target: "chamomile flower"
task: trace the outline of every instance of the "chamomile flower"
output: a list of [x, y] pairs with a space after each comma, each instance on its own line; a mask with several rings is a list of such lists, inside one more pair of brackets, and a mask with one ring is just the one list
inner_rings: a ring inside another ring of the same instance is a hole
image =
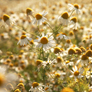
[[41, 46], [44, 50], [49, 49], [54, 46], [55, 46], [55, 41], [53, 40], [53, 36], [47, 35], [49, 34], [46, 35], [42, 34], [42, 37], [39, 37], [38, 35], [38, 39], [34, 41], [38, 43], [36, 44], [37, 46], [37, 47], [41, 48]]
[[38, 13], [36, 14], [34, 20], [33, 18], [32, 24], [35, 24], [37, 21], [37, 25], [42, 25], [43, 22], [45, 22], [46, 18], [43, 16], [47, 15], [48, 12], [44, 12], [44, 10], [42, 13]]
[[83, 77], [82, 76], [83, 70], [83, 68], [79, 68], [79, 70], [76, 65], [75, 67], [71, 68], [74, 70], [70, 72], [73, 74], [71, 75], [70, 76], [70, 77], [79, 78]]
[[28, 15], [32, 15], [33, 11], [31, 8], [27, 8], [26, 11], [27, 16]]
[[55, 38], [59, 39], [63, 39], [67, 40], [68, 38], [65, 33], [61, 32], [55, 36], [58, 36]]
[[75, 5], [69, 4], [68, 5], [70, 10], [75, 11], [76, 11], [77, 14], [81, 13], [80, 8], [79, 10], [80, 6], [77, 4], [73, 4]]
[[72, 28], [77, 29], [79, 26], [77, 22], [77, 18], [76, 17], [72, 17], [70, 20], [70, 28]]
[[31, 87], [29, 91], [34, 92], [43, 92], [43, 86], [42, 88], [43, 85], [37, 82], [33, 82]]
[[69, 16], [68, 12], [64, 12], [59, 18], [59, 19], [63, 25], [68, 25], [69, 21]]
[[27, 35], [22, 35], [20, 38], [20, 39], [17, 44], [20, 44], [20, 46], [24, 45], [22, 46], [29, 44], [29, 43], [32, 39], [26, 36]]
[[62, 89], [61, 92], [74, 92], [74, 90], [70, 88], [66, 87]]
[[3, 16], [3, 20], [8, 26], [12, 26], [14, 23], [14, 21], [9, 15], [5, 14]]

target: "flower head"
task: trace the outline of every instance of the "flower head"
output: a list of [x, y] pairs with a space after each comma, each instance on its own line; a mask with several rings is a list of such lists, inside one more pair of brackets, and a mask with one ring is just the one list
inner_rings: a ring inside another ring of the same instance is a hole
[[68, 21], [69, 17], [68, 12], [64, 12], [59, 18], [59, 19], [63, 25], [68, 25], [69, 19]]
[[80, 8], [78, 4], [73, 4], [75, 5], [69, 4], [68, 5], [70, 10], [75, 11], [76, 11], [77, 15], [78, 14], [80, 13], [80, 9], [78, 8]]
[[45, 22], [46, 18], [43, 16], [47, 15], [48, 12], [44, 12], [44, 10], [42, 13], [38, 13], [36, 14], [34, 20], [33, 18], [32, 24], [35, 24], [37, 20], [37, 25], [42, 25], [43, 22]]
[[41, 48], [42, 47], [45, 51], [45, 49], [49, 49], [49, 48], [54, 46], [55, 45], [55, 41], [53, 40], [53, 36], [49, 36], [48, 34], [46, 35], [42, 34], [42, 37], [39, 37], [38, 35], [38, 39], [34, 41], [37, 42], [37, 47]]
[[27, 35], [22, 35], [20, 38], [20, 39], [17, 44], [20, 44], [21, 47], [23, 44], [23, 46], [28, 44], [32, 39], [26, 36]]
[[60, 91], [63, 92], [74, 92], [74, 90], [70, 88], [66, 87], [67, 88], [64, 88]]

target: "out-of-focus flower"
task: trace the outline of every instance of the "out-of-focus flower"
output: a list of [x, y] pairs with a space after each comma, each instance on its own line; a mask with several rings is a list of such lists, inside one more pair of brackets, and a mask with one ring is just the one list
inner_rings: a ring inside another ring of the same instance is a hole
[[20, 46], [24, 45], [22, 46], [29, 44], [29, 43], [32, 39], [26, 36], [27, 35], [22, 35], [20, 39], [17, 44], [20, 44]]
[[64, 12], [59, 18], [60, 22], [64, 25], [68, 25], [69, 21], [69, 17], [68, 12]]
[[82, 76], [83, 70], [83, 68], [79, 68], [79, 70], [76, 65], [75, 67], [71, 68], [74, 70], [70, 72], [73, 74], [71, 75], [70, 76], [70, 77], [79, 78], [83, 77]]
[[55, 36], [57, 37], [55, 38], [59, 39], [63, 39], [67, 40], [69, 38], [68, 35], [67, 37], [65, 33], [61, 32]]
[[44, 10], [42, 13], [38, 13], [36, 14], [34, 20], [33, 18], [32, 24], [35, 24], [37, 20], [37, 25], [42, 25], [43, 22], [45, 22], [46, 18], [43, 16], [47, 15], [48, 12], [44, 12]]
[[14, 23], [13, 19], [8, 15], [6, 14], [3, 15], [3, 20], [8, 26], [12, 26]]
[[66, 87], [67, 88], [64, 88], [60, 91], [63, 92], [74, 92], [74, 90], [70, 88]]
[[27, 16], [28, 15], [32, 15], [33, 11], [31, 8], [27, 8], [26, 11]]
[[39, 37], [38, 35], [38, 39], [34, 41], [37, 42], [37, 47], [41, 48], [41, 47], [45, 50], [50, 48], [54, 46], [55, 46], [55, 41], [53, 40], [53, 36], [49, 36], [48, 34], [46, 35], [42, 34], [42, 37]]
[[43, 89], [42, 85], [43, 87], [43, 85], [39, 83], [35, 82], [33, 82], [31, 87], [29, 91], [34, 92], [44, 92]]
[[77, 18], [76, 17], [72, 17], [70, 20], [70, 28], [72, 28], [77, 29], [79, 26], [77, 22]]
[[69, 4], [68, 5], [70, 10], [75, 11], [76, 11], [77, 14], [81, 13], [80, 9], [78, 8], [80, 8], [78, 4], [73, 4], [75, 5]]

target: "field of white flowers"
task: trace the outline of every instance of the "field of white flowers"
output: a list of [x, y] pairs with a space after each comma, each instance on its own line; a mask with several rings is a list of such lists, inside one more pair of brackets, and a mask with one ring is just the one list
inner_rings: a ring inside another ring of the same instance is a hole
[[92, 1], [90, 0], [86, 1], [78, 0], [79, 1], [73, 0], [36, 0], [1, 0], [0, 3], [0, 92], [92, 92]]

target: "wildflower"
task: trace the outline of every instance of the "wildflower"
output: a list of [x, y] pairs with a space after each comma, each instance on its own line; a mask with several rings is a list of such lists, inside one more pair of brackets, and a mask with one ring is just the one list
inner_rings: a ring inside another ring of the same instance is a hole
[[61, 32], [55, 36], [58, 36], [55, 38], [59, 39], [63, 39], [67, 40], [68, 38], [66, 34], [62, 32]]
[[20, 44], [20, 46], [24, 45], [22, 46], [29, 44], [29, 43], [32, 39], [26, 36], [27, 35], [22, 35], [20, 39], [17, 44]]
[[64, 12], [59, 18], [59, 19], [63, 25], [68, 25], [69, 19], [68, 21], [69, 17], [69, 16], [67, 12]]
[[63, 62], [63, 59], [61, 57], [57, 57], [57, 63], [59, 63]]
[[78, 29], [76, 28], [79, 27], [78, 23], [77, 22], [77, 18], [76, 17], [72, 17], [70, 20], [70, 28]]
[[55, 55], [56, 54], [62, 51], [61, 50], [59, 47], [55, 47], [54, 50]]
[[82, 52], [83, 51], [79, 48], [75, 48], [76, 52], [76, 54], [80, 55]]
[[28, 15], [32, 15], [33, 11], [31, 8], [27, 8], [26, 11], [27, 16]]
[[66, 87], [62, 89], [61, 92], [74, 92], [74, 90], [70, 88]]
[[73, 4], [75, 5], [69, 4], [68, 5], [70, 10], [75, 11], [76, 11], [77, 14], [81, 13], [80, 9], [78, 8], [80, 8], [78, 4]]
[[34, 92], [43, 92], [43, 90], [44, 90], [42, 86], [43, 86], [43, 85], [37, 82], [33, 82], [31, 87], [29, 91]]
[[73, 74], [71, 75], [70, 76], [70, 77], [81, 78], [82, 77], [83, 69], [81, 68], [78, 69], [76, 65], [75, 67], [71, 68], [74, 70], [70, 72]]
[[8, 26], [12, 26], [13, 23], [14, 25], [14, 21], [9, 15], [5, 14], [3, 16], [3, 20]]
[[55, 45], [55, 41], [53, 40], [53, 36], [49, 36], [47, 33], [46, 37], [43, 33], [42, 36], [43, 37], [39, 37], [38, 35], [38, 39], [34, 41], [37, 42], [38, 42], [37, 45], [37, 47], [41, 48], [41, 47], [45, 50], [50, 48], [54, 46]]
[[89, 60], [88, 56], [84, 53], [85, 54], [81, 54], [83, 55], [79, 57], [81, 58], [77, 61], [77, 65], [79, 63], [81, 63], [82, 66], [86, 65], [87, 67], [87, 65], [89, 61]]
[[67, 74], [64, 72], [58, 71], [56, 72], [55, 73], [55, 78], [60, 78], [62, 80], [65, 78], [63, 77]]
[[85, 56], [91, 57], [92, 55], [92, 50], [87, 50], [85, 54], [87, 55]]
[[22, 92], [18, 89], [17, 89], [13, 92]]
[[8, 25], [10, 25], [10, 16], [9, 16], [6, 14], [4, 14], [3, 17], [3, 21]]
[[68, 51], [69, 52], [67, 53], [71, 55], [76, 53], [76, 50], [72, 48], [71, 47]]
[[37, 60], [36, 63], [37, 66], [41, 64], [43, 61], [41, 60]]
[[36, 14], [34, 20], [33, 18], [32, 24], [35, 24], [37, 20], [37, 25], [42, 25], [42, 23], [47, 19], [43, 16], [47, 15], [48, 12], [44, 12], [44, 10], [42, 13], [38, 13]]

